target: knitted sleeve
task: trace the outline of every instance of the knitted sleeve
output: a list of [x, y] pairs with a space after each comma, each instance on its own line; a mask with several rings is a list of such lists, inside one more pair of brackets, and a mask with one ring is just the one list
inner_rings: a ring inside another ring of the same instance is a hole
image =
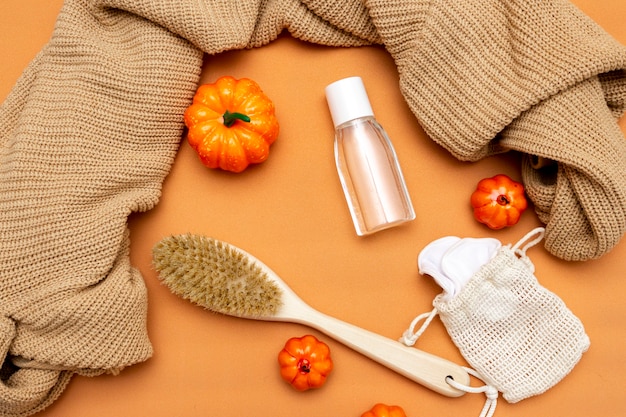
[[7, 416], [30, 415], [47, 405], [60, 393], [73, 372], [89, 375], [114, 371], [149, 358], [153, 351], [146, 332], [147, 291], [139, 273], [129, 264], [129, 239], [126, 222], [130, 212], [147, 210], [157, 203], [162, 182], [172, 163], [182, 131], [179, 118], [195, 88], [203, 55], [186, 41], [134, 15], [103, 9], [98, 13], [88, 12], [86, 2], [69, 1], [59, 16], [52, 39], [29, 66], [0, 110], [0, 312], [0, 353], [5, 374], [0, 385], [0, 414]]
[[138, 271], [130, 265], [127, 220], [130, 213], [150, 210], [159, 200], [162, 184], [171, 167], [183, 133], [183, 112], [191, 101], [200, 76], [203, 54], [263, 45], [276, 38], [285, 27], [302, 40], [350, 47], [367, 43], [377, 36], [366, 16], [360, 17], [360, 27], [343, 29], [324, 21], [298, 0], [226, 2], [179, 0], [153, 0], [145, 3], [129, 0], [67, 0], [59, 14], [52, 38], [26, 70], [0, 109], [0, 324], [0, 413], [4, 416], [26, 416], [42, 410], [59, 396], [73, 374], [92, 375], [115, 372], [151, 357], [152, 349], [146, 330], [147, 297], [145, 285]]
[[[428, 135], [460, 160], [473, 161], [496, 153], [512, 150], [524, 152], [523, 179], [540, 218], [546, 225], [546, 248], [555, 255], [566, 260], [584, 260], [601, 256], [616, 246], [626, 229], [626, 141], [616, 122], [626, 109], [626, 49], [567, 0], [527, 1], [468, 0], [464, 1], [436, 0], [406, 2], [401, 0], [372, 0], [367, 2], [372, 19], [387, 49], [394, 58], [400, 73], [402, 93]], [[538, 157], [553, 161], [553, 165], [540, 170], [532, 169], [528, 159]]]

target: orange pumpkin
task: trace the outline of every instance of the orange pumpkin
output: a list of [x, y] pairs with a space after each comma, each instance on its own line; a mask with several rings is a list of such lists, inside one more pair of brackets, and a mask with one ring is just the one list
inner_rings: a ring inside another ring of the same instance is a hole
[[306, 335], [299, 338], [290, 338], [278, 355], [281, 377], [294, 388], [299, 391], [305, 391], [309, 389], [322, 387], [333, 368], [333, 364], [328, 345], [311, 335]]
[[476, 220], [487, 225], [490, 229], [500, 229], [516, 224], [527, 207], [527, 201], [524, 192], [524, 188], [522, 184], [515, 181], [502, 173], [493, 177], [482, 179], [478, 184], [476, 189], [471, 196], [471, 204], [473, 208], [473, 213]]
[[214, 83], [201, 85], [197, 90], [192, 103], [184, 113], [184, 122], [188, 129], [187, 139], [189, 143], [198, 154], [203, 164], [210, 168], [216, 168], [237, 173], [242, 172], [251, 164], [261, 163], [268, 158], [270, 145], [276, 140], [279, 132], [279, 125], [276, 117], [274, 104], [263, 92], [255, 81], [245, 78], [238, 80], [230, 76], [223, 76]]
[[390, 406], [382, 403], [378, 403], [370, 410], [362, 414], [361, 417], [407, 417], [404, 411], [401, 407], [392, 405]]

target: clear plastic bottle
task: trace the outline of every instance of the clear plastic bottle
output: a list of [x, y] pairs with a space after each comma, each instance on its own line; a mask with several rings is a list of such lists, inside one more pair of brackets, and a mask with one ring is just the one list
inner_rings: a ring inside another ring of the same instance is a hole
[[362, 236], [413, 220], [415, 214], [394, 148], [387, 134], [375, 118], [361, 77], [350, 77], [335, 82], [327, 86], [325, 90], [327, 100], [335, 128], [335, 159], [340, 180], [350, 211], [357, 235]]

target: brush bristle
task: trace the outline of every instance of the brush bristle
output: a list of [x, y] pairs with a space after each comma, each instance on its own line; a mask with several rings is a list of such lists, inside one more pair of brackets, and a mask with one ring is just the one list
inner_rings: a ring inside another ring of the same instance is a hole
[[165, 238], [153, 247], [153, 262], [162, 282], [175, 294], [196, 304], [218, 313], [243, 317], [265, 317], [274, 315], [280, 306], [282, 291], [253, 260], [240, 251], [225, 242], [199, 235], [185, 234]]

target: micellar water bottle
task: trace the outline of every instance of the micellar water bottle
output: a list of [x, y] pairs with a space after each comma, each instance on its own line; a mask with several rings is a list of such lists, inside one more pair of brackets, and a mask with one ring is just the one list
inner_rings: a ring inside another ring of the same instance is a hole
[[335, 140], [334, 147], [336, 164], [340, 180], [350, 211], [357, 235], [362, 236], [413, 220], [415, 214], [397, 158], [396, 154], [387, 134], [375, 118], [361, 77], [350, 77], [334, 82], [326, 87], [325, 92], [335, 129]]

